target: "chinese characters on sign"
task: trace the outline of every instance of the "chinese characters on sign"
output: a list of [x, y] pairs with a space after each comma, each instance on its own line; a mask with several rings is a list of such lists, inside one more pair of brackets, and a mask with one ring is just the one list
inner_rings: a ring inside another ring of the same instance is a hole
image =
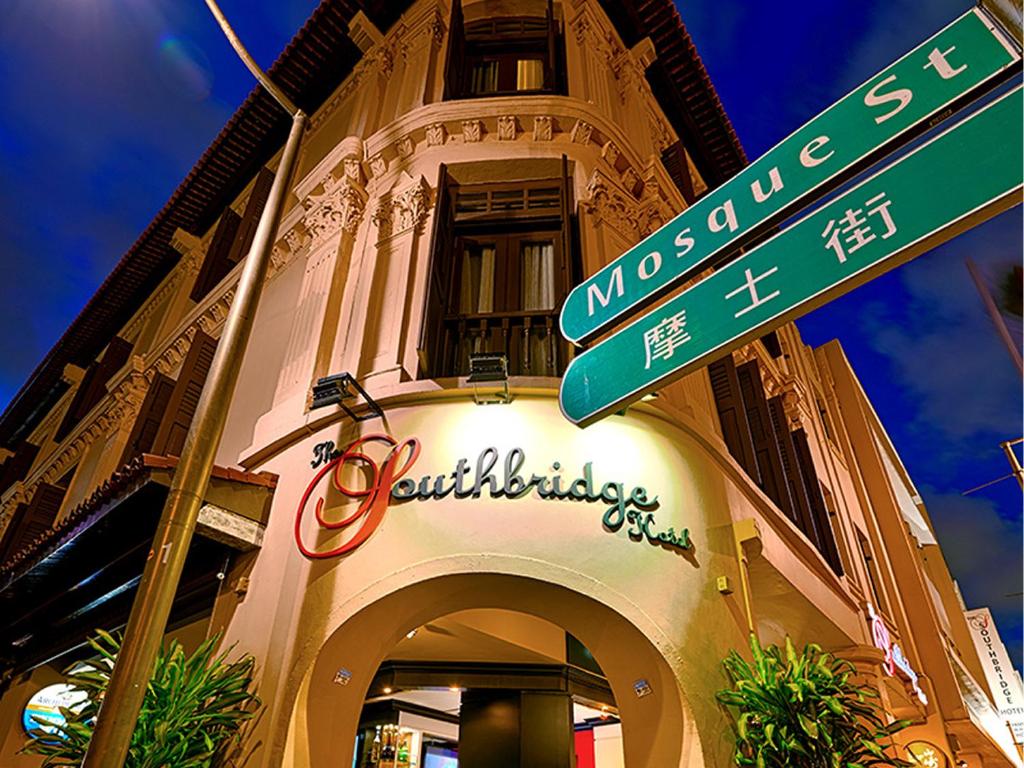
[[685, 309], [664, 319], [644, 334], [644, 340], [646, 359], [645, 368], [649, 369], [653, 360], [661, 359], [666, 360], [671, 357], [675, 349], [690, 340], [691, 336], [685, 329]]
[[696, 370], [738, 346], [756, 338], [899, 265], [976, 224], [1018, 203], [1024, 160], [1020, 142], [1005, 140], [1024, 131], [1022, 90], [1018, 87], [780, 232], [666, 301], [655, 311], [628, 324], [571, 360], [562, 380], [560, 398], [563, 414], [576, 425], [587, 425]]
[[866, 218], [876, 216], [881, 218], [886, 230], [880, 235], [881, 239], [887, 239], [898, 231], [888, 210], [891, 203], [883, 192], [866, 201], [867, 215], [863, 208], [848, 209], [838, 224], [830, 219], [821, 237], [828, 237], [827, 246], [833, 250], [840, 263], [846, 263], [847, 255], [851, 255], [864, 246], [876, 239], [876, 235]]
[[[840, 264], [846, 263], [847, 257], [878, 238], [886, 240], [898, 231], [889, 209], [891, 202], [883, 191], [867, 201], [864, 208], [847, 209], [841, 220], [830, 219], [822, 235], [826, 239], [825, 248], [833, 250]], [[686, 314], [685, 309], [662, 320], [644, 333], [645, 369], [650, 369], [652, 361], [670, 359], [675, 349], [691, 339], [691, 334], [685, 330]], [[779, 266], [774, 266], [755, 276], [751, 269], [744, 269], [744, 284], [725, 294], [724, 299], [731, 299], [745, 293], [749, 303], [733, 313], [733, 317], [737, 318], [781, 295], [781, 289], [776, 289], [762, 295], [757, 288], [760, 282], [779, 273]], [[879, 235], [872, 228], [866, 217], [879, 216], [885, 230]], [[768, 285], [782, 285], [781, 277], [773, 281]]]

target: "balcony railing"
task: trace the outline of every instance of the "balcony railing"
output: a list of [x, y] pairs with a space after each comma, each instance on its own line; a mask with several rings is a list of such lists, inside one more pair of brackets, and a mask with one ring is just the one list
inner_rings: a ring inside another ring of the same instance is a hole
[[471, 353], [501, 353], [507, 356], [510, 375], [555, 377], [562, 375], [570, 359], [570, 346], [560, 335], [557, 322], [558, 312], [552, 310], [451, 316], [445, 319], [444, 367], [442, 375], [463, 376], [469, 374], [469, 357]]

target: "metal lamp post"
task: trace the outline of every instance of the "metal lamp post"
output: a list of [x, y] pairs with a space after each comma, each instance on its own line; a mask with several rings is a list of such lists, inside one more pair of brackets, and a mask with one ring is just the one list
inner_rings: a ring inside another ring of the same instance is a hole
[[136, 595], [123, 639], [82, 768], [123, 768], [147, 686], [151, 676], [194, 531], [252, 327], [282, 211], [295, 166], [306, 117], [263, 72], [243, 46], [214, 0], [205, 1], [237, 53], [259, 82], [292, 117], [292, 124], [277, 172], [245, 262], [217, 349], [177, 466]]

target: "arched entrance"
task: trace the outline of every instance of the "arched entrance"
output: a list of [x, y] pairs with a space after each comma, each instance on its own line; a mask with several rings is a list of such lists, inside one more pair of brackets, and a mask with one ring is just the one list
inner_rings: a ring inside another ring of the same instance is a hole
[[[553, 565], [526, 561], [519, 563], [473, 563], [473, 558], [456, 558], [463, 571], [415, 579], [414, 574], [394, 574], [392, 588], [382, 585], [341, 615], [334, 612], [341, 621], [320, 649], [302, 685], [292, 723], [292, 737], [297, 765], [305, 763], [314, 768], [349, 764], [362, 709], [370, 684], [382, 661], [409, 632], [448, 614], [474, 609], [502, 609], [532, 615], [563, 628], [592, 651], [614, 695], [622, 725], [623, 751], [627, 768], [663, 768], [704, 766], [697, 732], [669, 658], [673, 655], [671, 644], [637, 608], [604, 584], [588, 583], [578, 574]], [[541, 569], [573, 584], [573, 588], [531, 575], [519, 574]], [[494, 566], [504, 566], [512, 572], [493, 573]], [[447, 570], [434, 561], [434, 572]]]

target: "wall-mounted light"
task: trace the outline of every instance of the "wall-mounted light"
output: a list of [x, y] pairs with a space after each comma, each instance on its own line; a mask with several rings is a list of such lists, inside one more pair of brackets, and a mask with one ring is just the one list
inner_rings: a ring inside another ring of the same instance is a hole
[[[311, 409], [315, 409], [336, 404], [342, 408], [350, 418], [356, 421], [363, 421], [376, 417], [383, 417], [383, 412], [379, 405], [371, 398], [350, 373], [344, 372], [319, 379], [313, 388], [313, 398]], [[358, 396], [362, 398], [368, 409], [366, 413], [358, 415], [344, 402]]]
[[[473, 384], [474, 394], [474, 400], [478, 405], [502, 403], [506, 404], [510, 402], [510, 395], [508, 385], [508, 357], [502, 353], [471, 353], [469, 357], [469, 372], [468, 383]], [[491, 392], [481, 392], [480, 384], [491, 385], [497, 385], [497, 391]]]

